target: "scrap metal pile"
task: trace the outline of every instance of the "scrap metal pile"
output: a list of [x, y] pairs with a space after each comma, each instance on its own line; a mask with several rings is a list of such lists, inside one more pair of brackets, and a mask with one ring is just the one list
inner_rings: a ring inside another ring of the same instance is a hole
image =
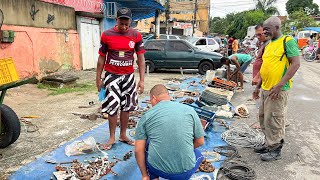
[[109, 173], [111, 173], [116, 176], [119, 175], [113, 171], [112, 168], [119, 161], [111, 162], [107, 160], [109, 159], [105, 158], [97, 157], [94, 161], [90, 161], [86, 164], [79, 162], [81, 161], [75, 160], [73, 161], [71, 166], [65, 166], [59, 165], [55, 167], [55, 168], [57, 172], [54, 172], [54, 174], [57, 178], [58, 180], [61, 179], [65, 179], [69, 180], [69, 179], [90, 180], [97, 180], [106, 175]]
[[[114, 162], [112, 162], [108, 160], [108, 156], [94, 158], [96, 159], [92, 161], [88, 160], [85, 160], [85, 162], [80, 162], [80, 161], [76, 159], [72, 162], [71, 166], [65, 166], [61, 164], [67, 164], [65, 163], [60, 163], [55, 167], [56, 171], [56, 172], [53, 173], [56, 177], [59, 180], [97, 180], [110, 173], [114, 175], [114, 176], [118, 176], [118, 173], [115, 172], [111, 169], [120, 161], [125, 161], [131, 158], [134, 152], [130, 151], [123, 156], [123, 159], [120, 159], [115, 156], [113, 156]], [[46, 161], [49, 162], [50, 164], [50, 161]]]
[[229, 81], [224, 80], [219, 78], [215, 78], [207, 85], [210, 87], [218, 88], [227, 90], [232, 91], [234, 91], [237, 85], [235, 82]]

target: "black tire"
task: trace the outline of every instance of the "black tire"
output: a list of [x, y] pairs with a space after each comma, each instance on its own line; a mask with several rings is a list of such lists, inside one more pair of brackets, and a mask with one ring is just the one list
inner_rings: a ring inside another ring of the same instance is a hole
[[200, 74], [204, 75], [205, 74], [207, 70], [213, 70], [214, 68], [213, 64], [211, 62], [207, 61], [202, 61], [204, 62], [201, 62], [198, 69]]
[[3, 104], [2, 104], [0, 108], [1, 112], [1, 126], [3, 126], [4, 132], [3, 131], [0, 135], [0, 148], [4, 148], [15, 142], [18, 138], [20, 136], [21, 128], [19, 119], [15, 112], [9, 107]]
[[149, 66], [149, 71], [150, 73], [155, 71], [155, 66], [153, 62], [151, 61], [146, 61], [145, 64], [145, 72], [147, 72], [147, 66]]

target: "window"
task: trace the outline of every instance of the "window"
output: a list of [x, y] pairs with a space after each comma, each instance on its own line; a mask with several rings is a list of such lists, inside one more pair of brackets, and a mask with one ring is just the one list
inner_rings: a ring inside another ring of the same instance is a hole
[[201, 39], [197, 41], [196, 45], [206, 45], [206, 39]]
[[167, 35], [161, 35], [160, 34], [159, 39], [167, 39]]
[[176, 36], [169, 36], [169, 39], [177, 39]]
[[215, 39], [208, 39], [208, 45], [215, 45], [217, 43], [213, 40]]
[[154, 41], [147, 43], [147, 44], [145, 48], [147, 50], [151, 50], [164, 51], [165, 47], [165, 41]]
[[188, 51], [190, 49], [187, 45], [182, 42], [178, 41], [173, 41], [169, 42], [169, 49], [167, 50], [172, 51]]

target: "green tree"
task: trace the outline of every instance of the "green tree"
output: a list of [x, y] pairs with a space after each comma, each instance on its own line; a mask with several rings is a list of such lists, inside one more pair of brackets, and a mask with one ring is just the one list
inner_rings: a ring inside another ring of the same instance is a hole
[[227, 34], [232, 36], [236, 36], [237, 38], [242, 39], [246, 36], [248, 27], [257, 25], [261, 23], [266, 19], [269, 18], [262, 12], [264, 11], [256, 10], [251, 10], [247, 11], [243, 11], [243, 12], [227, 14], [228, 15], [224, 18], [214, 17], [216, 18], [211, 19], [211, 23], [210, 32], [212, 33]]
[[288, 13], [288, 14], [292, 14], [293, 12], [298, 11], [301, 9], [302, 9], [309, 15], [318, 15], [319, 13], [319, 6], [315, 3], [313, 3], [313, 0], [288, 0], [286, 4], [286, 9]]
[[276, 14], [278, 15], [280, 14], [278, 10], [273, 4], [277, 2], [277, 0], [256, 0], [257, 4], [256, 5], [256, 10], [261, 10], [264, 14], [268, 15], [272, 15]]
[[304, 27], [308, 27], [317, 26], [317, 25], [314, 19], [308, 15], [307, 14], [304, 10], [300, 9], [300, 10], [293, 12], [289, 15], [289, 20], [286, 21], [282, 27], [282, 31], [286, 34], [290, 34], [292, 32], [291, 27], [294, 26], [296, 27], [298, 31], [303, 29]]
[[225, 18], [215, 17], [211, 19], [210, 28], [210, 32], [212, 32], [220, 34], [225, 34], [227, 29], [226, 23], [226, 19]]

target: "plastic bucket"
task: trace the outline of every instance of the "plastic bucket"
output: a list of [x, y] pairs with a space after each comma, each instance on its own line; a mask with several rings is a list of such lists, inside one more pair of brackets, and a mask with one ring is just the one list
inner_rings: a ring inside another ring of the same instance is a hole
[[211, 82], [213, 79], [214, 77], [215, 79], [215, 73], [217, 73], [213, 70], [209, 70], [207, 71], [206, 72], [206, 80], [207, 82]]

